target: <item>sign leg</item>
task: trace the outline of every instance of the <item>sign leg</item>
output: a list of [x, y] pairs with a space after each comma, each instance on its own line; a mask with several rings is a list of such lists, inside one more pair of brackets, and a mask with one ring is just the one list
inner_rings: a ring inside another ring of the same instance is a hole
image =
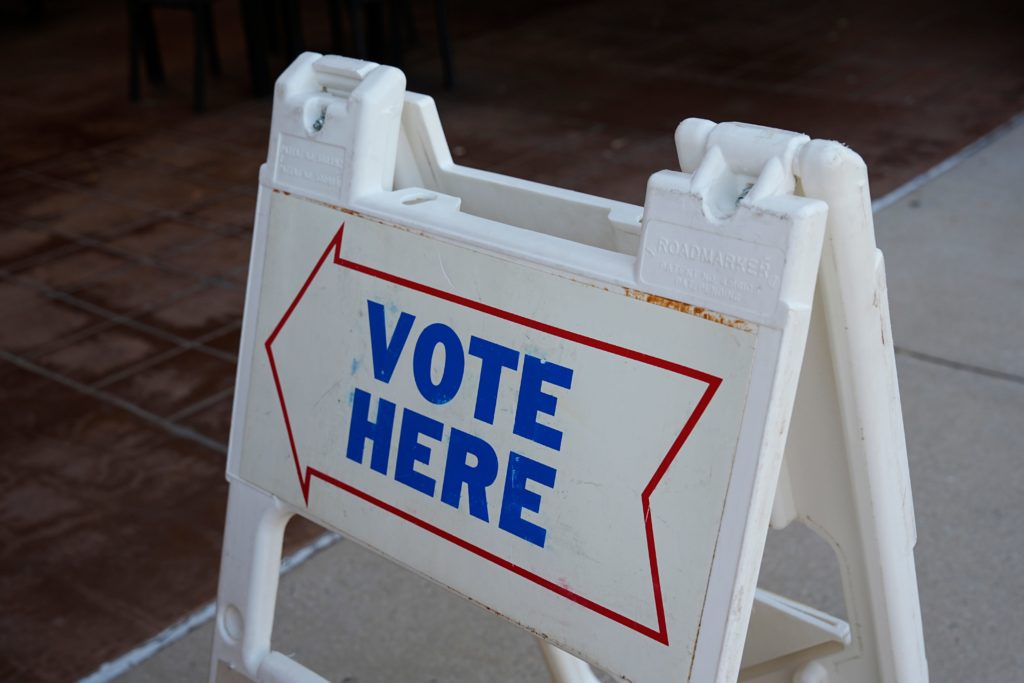
[[284, 531], [292, 512], [276, 498], [239, 482], [231, 482], [219, 583], [210, 683], [234, 683], [251, 680], [267, 683], [327, 683], [324, 679], [270, 648], [279, 575]]
[[[798, 681], [817, 681], [825, 672], [832, 683], [871, 681], [928, 681], [913, 553], [916, 536], [882, 258], [875, 245], [865, 169], [858, 156], [837, 144], [814, 141], [803, 150], [800, 165], [804, 193], [829, 202], [828, 230], [804, 360], [772, 522], [776, 529], [799, 520], [828, 541], [839, 558], [852, 640], [843, 650], [799, 671]], [[782, 678], [755, 678], [758, 683], [771, 683]]]

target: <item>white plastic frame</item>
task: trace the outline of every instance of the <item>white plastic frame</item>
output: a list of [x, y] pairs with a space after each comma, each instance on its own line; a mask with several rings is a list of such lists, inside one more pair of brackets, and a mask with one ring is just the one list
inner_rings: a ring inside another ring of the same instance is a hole
[[[829, 203], [829, 238], [822, 262], [811, 355], [829, 345], [823, 364], [837, 357], [835, 399], [830, 403], [831, 384], [805, 372], [799, 398], [794, 440], [806, 449], [788, 451], [773, 520], [778, 525], [799, 517], [830, 534], [845, 563], [844, 583], [855, 627], [851, 645], [841, 625], [829, 633], [843, 648], [831, 658], [780, 657], [784, 664], [756, 680], [851, 681], [926, 681], [912, 554], [913, 522], [891, 345], [880, 256], [874, 248], [864, 163], [842, 146], [759, 128], [690, 120], [676, 132], [682, 170], [692, 177], [655, 176], [649, 189], [647, 212], [654, 214], [659, 192], [671, 194], [673, 183], [694, 184], [697, 196], [710, 197], [720, 176], [749, 181], [751, 202], [789, 195], [801, 181], [803, 193]], [[332, 141], [354, 160], [334, 185], [327, 175], [291, 185], [282, 173], [280, 134], [273, 132], [270, 160], [262, 169], [245, 326], [252, 327], [264, 248], [259, 226], [267, 223], [267, 188], [290, 188], [316, 199], [344, 204], [363, 212], [431, 229], [439, 211], [448, 225], [464, 221], [463, 239], [475, 232], [492, 247], [521, 257], [522, 239], [502, 244], [500, 233], [485, 231], [492, 220], [614, 250], [625, 256], [637, 253], [646, 220], [638, 207], [458, 166], [452, 162], [432, 100], [406, 92], [399, 71], [344, 59], [304, 55], [280, 78], [275, 99], [275, 128], [297, 118], [308, 128], [323, 127], [342, 96], [350, 125], [332, 128], [352, 137]], [[236, 434], [242, 431], [247, 377], [239, 372], [228, 469], [231, 487], [211, 680], [226, 680], [240, 672], [257, 681], [322, 681], [320, 677], [270, 648], [282, 529], [295, 509], [239, 480]], [[717, 555], [703, 631], [689, 680], [733, 681], [737, 678], [772, 498], [761, 494], [752, 509], [728, 505], [722, 535], [736, 542]], [[776, 410], [760, 422], [778, 426], [782, 439], [762, 432], [756, 419], [746, 420], [739, 450], [761, 455], [730, 487], [730, 498], [774, 487], [782, 461], [784, 436], [803, 355], [802, 340], [810, 318], [809, 306], [796, 302], [752, 318], [763, 326], [757, 353], [771, 358], [785, 348], [778, 365], [757, 361], [750, 402]], [[545, 658], [556, 681], [594, 681], [585, 664], [544, 643]], [[809, 464], [823, 440], [835, 444], [825, 486], [801, 476]], [[573, 270], [562, 253], [546, 252], [542, 238], [528, 245], [531, 259]], [[636, 285], [633, 258], [610, 264], [611, 279]], [[252, 362], [252, 335], [243, 330], [240, 369]], [[855, 482], [845, 507], [830, 503], [843, 495], [844, 466]], [[865, 318], [881, 328], [882, 350], [868, 341]], [[405, 203], [426, 190], [443, 196], [419, 207]], [[860, 304], [870, 292], [871, 308], [846, 309], [850, 300]], [[874, 286], [865, 286], [864, 265], [870, 259]], [[821, 425], [838, 423], [841, 431], [822, 433]], [[585, 274], [595, 267], [583, 260], [574, 267]], [[821, 522], [824, 509], [841, 517]], [[784, 327], [797, 339], [783, 340]], [[454, 207], [443, 195], [461, 199]], [[849, 439], [850, 428], [864, 439]], [[807, 282], [783, 285], [799, 289]], [[896, 531], [888, 521], [901, 520]]]

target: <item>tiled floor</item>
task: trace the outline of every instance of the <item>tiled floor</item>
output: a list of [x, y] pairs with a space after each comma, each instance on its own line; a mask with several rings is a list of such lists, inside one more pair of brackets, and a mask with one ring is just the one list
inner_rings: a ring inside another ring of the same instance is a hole
[[[236, 3], [216, 3], [225, 77], [211, 83], [209, 113], [197, 117], [190, 112], [190, 33], [182, 13], [159, 14], [169, 78], [164, 89], [146, 88], [142, 103], [126, 102], [124, 28], [120, 2], [47, 2], [52, 16], [38, 29], [10, 22], [0, 29], [0, 120], [0, 403], [3, 409], [0, 479], [0, 681], [62, 681], [80, 678], [213, 597], [225, 494], [223, 467], [258, 165], [265, 155], [270, 103], [249, 100]], [[458, 162], [640, 203], [649, 173], [673, 165], [672, 128], [684, 116], [747, 120], [844, 140], [868, 159], [876, 196], [891, 190], [1024, 109], [1024, 47], [1020, 9], [981, 2], [923, 12], [883, 4], [837, 8], [821, 3], [722, 5], [598, 1], [549, 3], [537, 1], [496, 8], [488, 3], [450, 2], [458, 87], [441, 92], [428, 3], [418, 8], [422, 41], [406, 65], [412, 89], [435, 93]], [[310, 3], [306, 16], [310, 47], [324, 49], [325, 27]], [[313, 537], [315, 528], [295, 529], [293, 547]]]

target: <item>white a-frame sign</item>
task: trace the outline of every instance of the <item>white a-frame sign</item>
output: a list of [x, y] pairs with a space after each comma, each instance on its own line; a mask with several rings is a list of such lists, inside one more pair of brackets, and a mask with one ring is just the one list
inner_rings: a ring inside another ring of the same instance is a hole
[[[291, 514], [304, 515], [469, 598], [538, 635], [552, 676], [563, 683], [595, 681], [584, 660], [635, 683], [756, 681], [813, 683], [922, 682], [927, 680], [913, 562], [914, 526], [881, 258], [874, 245], [865, 165], [842, 145], [773, 129], [688, 119], [676, 131], [681, 170], [655, 173], [643, 208], [454, 165], [432, 99], [407, 92], [400, 70], [350, 59], [304, 54], [281, 76], [276, 87], [268, 161], [262, 168], [227, 472], [231, 487], [220, 582], [211, 681], [313, 682], [325, 680], [270, 646], [283, 528]], [[849, 623], [755, 588], [768, 527], [799, 519], [822, 533], [840, 554]]]

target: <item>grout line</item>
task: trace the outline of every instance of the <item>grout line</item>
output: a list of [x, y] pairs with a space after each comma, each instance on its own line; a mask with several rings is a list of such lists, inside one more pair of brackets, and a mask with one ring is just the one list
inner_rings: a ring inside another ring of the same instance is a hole
[[117, 328], [117, 322], [101, 318], [100, 321], [94, 324], [70, 333], [57, 339], [44, 342], [22, 352], [27, 359], [39, 359], [66, 349], [74, 344]]
[[[130, 324], [106, 315], [100, 315], [101, 323], [46, 343], [25, 356], [29, 358], [38, 358], [67, 348], [73, 344], [89, 337], [120, 326], [146, 333], [173, 344], [175, 349], [185, 350], [196, 349], [208, 353], [216, 351], [218, 359], [227, 360], [220, 356], [221, 351], [204, 346], [205, 342], [213, 338], [215, 332], [223, 333], [240, 323], [230, 323], [201, 337], [185, 342], [171, 340], [143, 329], [149, 327], [146, 323], [136, 322], [138, 317], [152, 314], [208, 289], [203, 285], [194, 285], [153, 305], [142, 307], [122, 317], [138, 324]], [[140, 365], [148, 365], [153, 356], [128, 366], [117, 372], [118, 375], [124, 370], [134, 370]], [[75, 306], [74, 302], [63, 301], [57, 294], [63, 294], [54, 290], [55, 295], [43, 289], [42, 294], [51, 298]], [[98, 388], [97, 384], [106, 384], [105, 376], [92, 383], [93, 388]], [[26, 284], [14, 277], [8, 279], [20, 286]], [[163, 359], [168, 355], [171, 350], [155, 354]], [[0, 268], [0, 279], [6, 276]], [[64, 293], [73, 298], [73, 294]]]
[[[192, 341], [161, 329], [122, 315], [114, 313], [104, 308], [70, 295], [65, 295], [59, 292], [46, 295], [54, 299], [101, 317], [109, 319], [126, 327], [147, 333], [182, 347], [193, 348]], [[218, 359], [232, 364], [238, 361], [233, 354], [226, 353], [219, 350], [204, 346], [194, 346], [199, 350]]]
[[119, 160], [117, 163], [120, 168], [141, 170], [148, 171], [156, 167], [157, 174], [163, 177], [182, 178], [189, 180], [197, 180], [204, 184], [214, 185], [221, 190], [248, 189], [242, 188], [236, 183], [224, 180], [203, 170], [207, 162], [201, 162], [192, 167], [177, 166], [155, 157], [138, 155], [132, 152], [127, 152], [127, 158]]
[[208, 197], [189, 204], [183, 209], [167, 209], [126, 197], [108, 189], [85, 185], [71, 179], [55, 177], [33, 169], [23, 169], [17, 173], [22, 177], [68, 190], [94, 196], [108, 203], [124, 206], [146, 213], [157, 211], [183, 212], [214, 203], [229, 194], [224, 191], [216, 191]]
[[[161, 167], [160, 174], [166, 176], [196, 180], [214, 185], [228, 193], [235, 192], [242, 194], [251, 193], [252, 189], [250, 184], [245, 184], [232, 180], [225, 180], [205, 169], [207, 162], [201, 162], [192, 167], [179, 167], [154, 157], [138, 156], [133, 152], [128, 152], [129, 158], [120, 162], [123, 168], [138, 168], [148, 170], [150, 164], [157, 164]], [[258, 171], [261, 164], [265, 162], [265, 155], [253, 163], [254, 169], [253, 174], [254, 179], [258, 178]], [[175, 143], [184, 146], [180, 141]]]
[[[119, 657], [103, 664], [95, 672], [80, 679], [77, 683], [108, 683], [151, 657], [161, 650], [176, 642], [213, 619], [216, 613], [216, 601], [211, 601], [180, 621], [167, 628], [141, 645]], [[280, 574], [285, 575], [315, 555], [338, 542], [341, 537], [333, 532], [327, 532], [318, 537], [315, 541], [284, 558], [280, 565]]]
[[148, 212], [139, 218], [125, 222], [107, 232], [103, 232], [93, 235], [86, 235], [54, 227], [35, 218], [25, 217], [14, 217], [8, 220], [13, 225], [38, 232], [44, 233], [67, 240], [68, 244], [49, 251], [31, 255], [6, 264], [5, 269], [13, 271], [25, 270], [40, 262], [44, 263], [59, 257], [66, 256], [91, 246], [86, 240], [99, 243], [108, 240], [119, 239], [162, 221], [175, 220], [174, 215], [165, 211], [157, 214]]
[[231, 223], [225, 222], [221, 223], [204, 219], [191, 214], [182, 213], [174, 218], [175, 221], [202, 229], [221, 237], [228, 237], [244, 235], [251, 233], [253, 219], [249, 219], [243, 223]]
[[946, 173], [987, 147], [1007, 133], [1019, 126], [1024, 125], [1024, 114], [1017, 114], [1012, 118], [948, 158], [890, 192], [872, 202], [872, 212], [876, 213], [893, 205], [934, 179]]
[[90, 385], [93, 389], [102, 389], [120, 380], [161, 363], [191, 350], [203, 351], [209, 355], [213, 351], [224, 353], [206, 346], [206, 342], [239, 327], [241, 323], [233, 322], [220, 327], [185, 344], [179, 344], [165, 351], [143, 359], [114, 372], [99, 378]]
[[[119, 257], [129, 262], [132, 267], [152, 267], [164, 272], [185, 277], [194, 281], [204, 283], [211, 278], [199, 276], [187, 269], [178, 268], [167, 263], [161, 257], [166, 255], [172, 257], [184, 252], [191, 251], [224, 237], [216, 233], [206, 232], [204, 236], [188, 242], [170, 247], [164, 247], [159, 250], [160, 256], [141, 255], [121, 248], [111, 246], [107, 240], [99, 240], [89, 237], [82, 237], [80, 243], [84, 246]], [[88, 282], [85, 286], [91, 286], [104, 280]], [[109, 279], [118, 273], [113, 271], [105, 279]], [[117, 238], [130, 237], [132, 233], [128, 233]], [[122, 268], [121, 273], [126, 269]]]
[[42, 172], [24, 169], [17, 172], [18, 176], [64, 189], [92, 196], [108, 203], [127, 207], [145, 214], [152, 215], [160, 214], [169, 215], [173, 219], [204, 208], [212, 206], [226, 199], [243, 194], [238, 191], [223, 190], [214, 193], [210, 196], [179, 208], [169, 209], [157, 207], [131, 199], [105, 189], [84, 186], [70, 180], [51, 177]]
[[326, 532], [320, 536], [313, 542], [294, 552], [282, 561], [280, 572], [284, 574], [288, 573], [321, 551], [326, 549], [333, 545], [342, 538], [339, 534], [332, 532]]
[[215, 614], [215, 602], [210, 602], [180, 621], [167, 628], [146, 642], [117, 659], [105, 663], [93, 673], [80, 679], [78, 683], [106, 683], [128, 671], [169, 645], [202, 626], [213, 618]]
[[8, 351], [0, 349], [0, 358], [20, 368], [61, 384], [78, 392], [120, 408], [176, 436], [187, 439], [220, 453], [226, 453], [226, 445], [185, 426], [176, 424], [131, 402], [105, 391], [94, 389], [82, 383], [41, 366]]
[[957, 361], [897, 346], [893, 349], [897, 355], [915, 359], [924, 362], [987, 377], [1024, 385], [1024, 376], [1016, 374], [987, 368]]
[[93, 390], [101, 390], [126, 378], [184, 354], [190, 349], [180, 345], [175, 345], [163, 352], [149, 356], [112, 373], [105, 375], [96, 380], [89, 385]]
[[[12, 272], [20, 272], [36, 265], [35, 260], [44, 264], [54, 261], [53, 257], [61, 258], [89, 248], [124, 259], [127, 263], [97, 277], [84, 280], [69, 294], [95, 286], [111, 279], [134, 268], [149, 267], [199, 283], [209, 286], [226, 289], [238, 289], [237, 285], [219, 276], [200, 276], [188, 269], [174, 266], [166, 262], [162, 257], [166, 255], [173, 257], [192, 251], [217, 240], [236, 236], [240, 233], [227, 234], [204, 228], [205, 236], [173, 247], [161, 249], [159, 257], [144, 255], [109, 245], [109, 240], [127, 237], [153, 224], [153, 221], [147, 221], [122, 232], [102, 236], [102, 240], [89, 235], [59, 234], [65, 239], [70, 240], [70, 244], [57, 250], [59, 253], [46, 252], [28, 259], [29, 263], [24, 266], [19, 262], [12, 265], [8, 264], [5, 269]], [[180, 223], [185, 222], [178, 219], [170, 219]]]
[[[53, 249], [8, 262], [3, 268], [12, 272], [29, 269], [39, 264], [73, 255], [77, 252], [84, 250], [84, 246], [65, 235], [47, 231], [49, 235], [68, 240], [68, 243]], [[18, 221], [13, 224], [18, 227], [36, 232], [41, 232], [45, 230], [25, 221]]]
[[[147, 324], [71, 295], [51, 288], [45, 285], [26, 280], [0, 269], [0, 278], [39, 292], [51, 299], [90, 313], [98, 317], [151, 335], [177, 345], [192, 348], [193, 341], [159, 328]], [[229, 363], [237, 363], [236, 355], [201, 345], [194, 347], [209, 355]], [[147, 314], [154, 311], [147, 309], [137, 312], [137, 315]], [[197, 285], [196, 291], [203, 291], [203, 286]]]
[[[29, 168], [22, 168], [15, 172], [16, 177], [26, 179], [33, 182], [92, 197], [104, 203], [127, 207], [148, 216], [159, 214], [178, 213], [180, 210], [158, 207], [120, 196], [107, 190], [86, 186], [68, 179], [51, 176], [43, 172]], [[201, 205], [200, 201], [197, 205]]]
[[167, 418], [167, 419], [173, 422], [186, 418], [233, 395], [234, 391], [234, 387], [232, 386], [210, 395], [198, 401], [192, 403]]

